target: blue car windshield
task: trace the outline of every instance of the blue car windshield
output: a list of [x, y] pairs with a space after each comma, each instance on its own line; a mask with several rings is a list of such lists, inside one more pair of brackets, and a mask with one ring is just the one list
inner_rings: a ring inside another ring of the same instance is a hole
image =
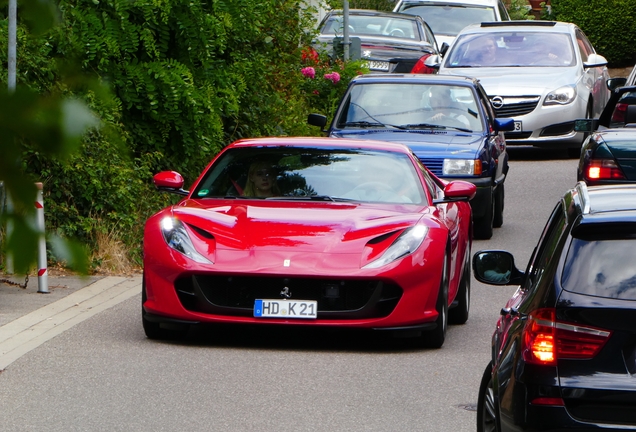
[[337, 127], [341, 129], [370, 128], [380, 128], [414, 130], [421, 129], [457, 129], [473, 132], [484, 132], [485, 124], [478, 106], [473, 88], [466, 86], [390, 82], [392, 83], [373, 83], [359, 84], [352, 87], [345, 105], [338, 118]]

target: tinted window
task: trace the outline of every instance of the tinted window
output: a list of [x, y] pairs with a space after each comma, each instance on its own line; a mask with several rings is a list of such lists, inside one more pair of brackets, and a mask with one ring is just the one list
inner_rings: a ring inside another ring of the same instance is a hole
[[223, 153], [208, 170], [192, 194], [193, 199], [232, 197], [252, 198], [262, 196], [257, 193], [258, 177], [267, 178], [267, 188], [271, 190], [270, 199], [280, 199], [318, 196], [344, 200], [391, 203], [427, 203], [422, 185], [413, 162], [406, 154], [377, 151], [320, 148], [278, 147], [246, 147], [231, 149]]
[[562, 278], [562, 285], [565, 290], [593, 296], [619, 299], [636, 300], [636, 259], [636, 239], [591, 240], [573, 239], [567, 257]]

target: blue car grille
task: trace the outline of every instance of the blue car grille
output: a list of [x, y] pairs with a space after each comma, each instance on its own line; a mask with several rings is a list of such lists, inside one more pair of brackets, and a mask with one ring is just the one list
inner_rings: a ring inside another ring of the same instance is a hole
[[443, 172], [443, 159], [421, 158], [420, 159], [420, 160], [431, 172], [437, 176], [442, 176]]

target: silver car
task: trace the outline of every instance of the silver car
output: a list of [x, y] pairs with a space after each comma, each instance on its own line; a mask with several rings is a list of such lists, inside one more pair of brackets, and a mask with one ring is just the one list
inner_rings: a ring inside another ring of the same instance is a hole
[[398, 0], [393, 11], [403, 13], [421, 16], [431, 27], [441, 50], [443, 43], [451, 45], [458, 33], [465, 27], [471, 24], [489, 21], [506, 21], [511, 19], [502, 0]]
[[587, 37], [576, 25], [569, 23], [536, 20], [529, 21], [491, 22], [468, 26], [461, 32], [443, 59], [430, 59], [427, 64], [439, 67], [439, 74], [471, 76], [477, 78], [485, 89], [498, 117], [515, 118], [515, 131], [506, 133], [507, 145], [531, 145], [543, 147], [566, 148], [577, 154], [584, 137], [583, 133], [574, 131], [574, 120], [580, 118], [595, 118], [599, 116], [609, 98], [607, 60], [596, 52]]

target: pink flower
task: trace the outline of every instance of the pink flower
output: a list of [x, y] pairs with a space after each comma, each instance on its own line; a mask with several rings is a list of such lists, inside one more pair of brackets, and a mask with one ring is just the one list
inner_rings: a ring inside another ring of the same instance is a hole
[[313, 90], [313, 94], [318, 95], [320, 94], [318, 90]]
[[301, 73], [306, 77], [313, 79], [315, 78], [315, 69], [312, 67], [306, 67], [302, 69], [301, 68]]
[[341, 77], [340, 78], [340, 74], [337, 72], [331, 72], [333, 73], [326, 74], [325, 73], [324, 78], [329, 80], [333, 82], [335, 84], [339, 82]]

